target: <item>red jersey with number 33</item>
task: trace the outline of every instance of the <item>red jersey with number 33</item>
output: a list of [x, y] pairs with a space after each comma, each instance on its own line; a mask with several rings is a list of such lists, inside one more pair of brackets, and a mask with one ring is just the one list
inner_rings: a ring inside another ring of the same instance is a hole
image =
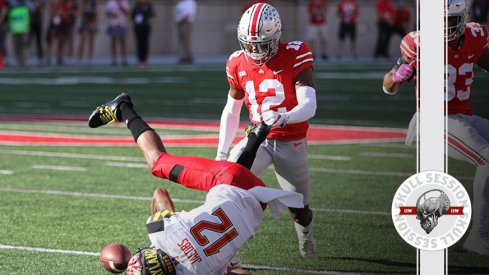
[[[459, 49], [455, 50], [449, 47], [448, 50], [448, 64], [446, 64], [446, 86], [448, 105], [448, 114], [463, 114], [472, 115], [473, 113], [470, 102], [471, 98], [472, 83], [474, 78], [474, 65], [479, 59], [488, 43], [488, 35], [486, 27], [477, 23], [466, 23], [465, 30], [464, 39]], [[402, 56], [409, 62], [415, 61], [417, 57], [417, 53], [416, 49], [419, 43], [419, 32], [411, 32], [404, 37], [400, 46]]]
[[[297, 75], [306, 68], [313, 67], [313, 56], [308, 45], [300, 41], [295, 41], [286, 43], [280, 43], [279, 48], [275, 56], [263, 65], [259, 66], [253, 64], [248, 61], [243, 51], [237, 51], [230, 56], [227, 62], [226, 69], [229, 84], [238, 89], [245, 90], [245, 102], [250, 114], [250, 120], [256, 124], [261, 122], [261, 113], [268, 110], [272, 110], [281, 113], [288, 112], [298, 105], [296, 94], [295, 85]], [[297, 140], [306, 137], [308, 126], [307, 122], [288, 124], [282, 128], [278, 127], [273, 127], [267, 138], [281, 140]]]

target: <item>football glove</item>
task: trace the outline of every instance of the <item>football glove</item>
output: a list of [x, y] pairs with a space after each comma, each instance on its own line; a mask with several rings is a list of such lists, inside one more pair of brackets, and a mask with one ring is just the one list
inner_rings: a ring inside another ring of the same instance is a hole
[[217, 161], [223, 161], [227, 160], [227, 153], [225, 152], [218, 152], [218, 153], [215, 159]]
[[278, 126], [283, 127], [287, 124], [288, 118], [286, 114], [282, 113], [278, 113], [269, 109], [261, 114], [262, 121], [266, 124], [271, 127], [275, 127]]
[[392, 80], [396, 83], [402, 82], [407, 80], [413, 75], [414, 71], [413, 62], [412, 62], [408, 64], [402, 64], [392, 75]]

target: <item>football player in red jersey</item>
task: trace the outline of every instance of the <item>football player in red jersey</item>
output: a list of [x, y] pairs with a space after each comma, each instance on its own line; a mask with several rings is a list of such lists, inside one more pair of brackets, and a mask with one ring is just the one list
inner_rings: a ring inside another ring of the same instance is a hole
[[[316, 257], [316, 245], [312, 233], [312, 212], [309, 207], [310, 201], [310, 182], [306, 146], [307, 120], [314, 116], [316, 108], [316, 93], [313, 78], [313, 56], [308, 46], [301, 41], [280, 42], [282, 28], [279, 14], [275, 8], [265, 3], [258, 3], [249, 8], [242, 16], [238, 26], [238, 38], [242, 49], [233, 53], [227, 61], [226, 72], [230, 88], [227, 101], [221, 117], [219, 140], [216, 160], [227, 160], [228, 150], [237, 132], [243, 101], [249, 110], [251, 123], [258, 124], [263, 122], [272, 127], [267, 139], [261, 145], [251, 168], [252, 172], [257, 175], [264, 171], [270, 164], [274, 164], [277, 180], [283, 189], [303, 194], [305, 208], [290, 209], [299, 240], [300, 253], [304, 257]], [[253, 140], [245, 138], [234, 147], [230, 154], [229, 161], [236, 161], [249, 146], [253, 147]]]
[[[446, 65], [446, 73], [447, 127], [448, 155], [454, 159], [461, 160], [474, 164], [477, 168], [473, 184], [474, 194], [472, 203], [473, 209], [473, 222], [470, 233], [463, 246], [467, 250], [480, 254], [489, 255], [489, 238], [488, 234], [489, 212], [489, 120], [483, 118], [474, 114], [470, 104], [472, 87], [472, 83], [474, 79], [474, 63], [485, 71], [489, 71], [489, 62], [488, 35], [486, 27], [477, 23], [465, 23], [467, 12], [467, 6], [464, 0], [448, 0], [447, 5], [447, 18], [445, 30], [445, 38], [448, 47], [447, 51], [448, 61]], [[420, 32], [411, 32], [404, 37], [400, 45], [402, 56], [395, 67], [384, 76], [383, 85], [384, 92], [390, 95], [395, 94], [400, 90], [401, 85], [415, 75]], [[416, 135], [415, 119], [413, 119], [408, 131], [407, 144], [411, 143]]]

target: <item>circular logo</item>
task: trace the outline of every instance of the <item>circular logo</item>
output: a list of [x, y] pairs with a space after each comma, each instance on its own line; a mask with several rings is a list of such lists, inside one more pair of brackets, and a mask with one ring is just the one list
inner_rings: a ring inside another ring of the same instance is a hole
[[414, 175], [405, 180], [398, 189], [394, 197], [392, 205], [392, 218], [396, 229], [400, 236], [409, 244], [418, 249], [431, 251], [445, 249], [456, 243], [464, 234], [469, 227], [472, 209], [469, 195], [461, 183], [453, 177], [445, 173], [436, 171], [425, 171]]

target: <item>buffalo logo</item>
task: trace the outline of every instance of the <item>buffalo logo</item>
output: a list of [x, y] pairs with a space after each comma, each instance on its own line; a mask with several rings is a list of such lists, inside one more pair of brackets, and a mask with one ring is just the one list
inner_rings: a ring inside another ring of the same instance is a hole
[[438, 225], [438, 220], [442, 215], [447, 214], [450, 206], [450, 201], [447, 195], [441, 190], [435, 189], [436, 190], [431, 190], [424, 193], [418, 198], [416, 205], [416, 214], [421, 226], [425, 231], [428, 234]]

